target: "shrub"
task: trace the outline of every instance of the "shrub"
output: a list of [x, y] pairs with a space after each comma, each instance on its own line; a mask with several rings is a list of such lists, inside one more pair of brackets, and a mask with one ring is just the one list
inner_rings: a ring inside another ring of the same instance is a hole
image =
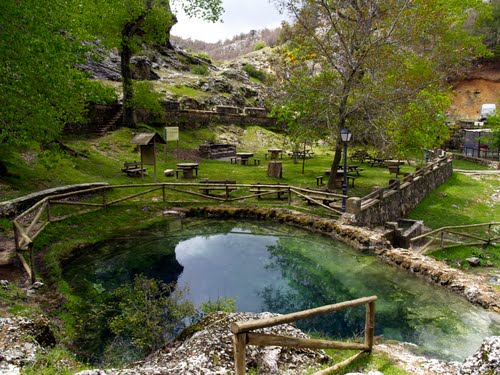
[[196, 312], [192, 303], [183, 299], [187, 289], [176, 288], [174, 283], [167, 284], [161, 281], [150, 279], [142, 275], [136, 275], [133, 285], [125, 285], [116, 289], [113, 294], [119, 302], [117, 308], [120, 313], [111, 319], [110, 328], [114, 334], [130, 338], [133, 345], [148, 353], [159, 348], [165, 344], [166, 338], [173, 338], [176, 332], [182, 328], [183, 322], [193, 316]]
[[242, 68], [242, 70], [246, 72], [250, 77], [260, 80], [262, 82], [266, 81], [267, 75], [264, 71], [258, 69], [254, 66], [250, 64], [244, 64]]
[[161, 115], [165, 113], [165, 110], [161, 103], [162, 95], [154, 91], [154, 88], [152, 83], [148, 81], [134, 81], [133, 85], [133, 89], [134, 95], [132, 101], [130, 102], [130, 106], [135, 109], [140, 109], [152, 114], [157, 115]]
[[198, 75], [204, 75], [202, 76], [208, 75], [208, 67], [205, 65], [194, 65], [191, 69], [191, 73]]
[[220, 297], [213, 301], [209, 300], [205, 302], [200, 304], [199, 308], [204, 314], [208, 314], [214, 312], [220, 311], [230, 313], [236, 311], [235, 303], [237, 298], [230, 298]]
[[261, 50], [262, 49], [266, 47], [266, 43], [262, 41], [263, 42], [259, 42], [255, 45], [254, 50], [255, 51]]

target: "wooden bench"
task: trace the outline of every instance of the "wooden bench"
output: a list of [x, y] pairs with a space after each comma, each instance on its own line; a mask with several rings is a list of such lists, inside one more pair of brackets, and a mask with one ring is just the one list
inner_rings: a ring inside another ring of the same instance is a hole
[[[324, 205], [332, 207], [332, 203], [337, 203], [341, 202], [340, 198], [335, 198], [326, 196], [318, 195], [308, 195], [307, 198], [305, 197], [302, 199], [306, 200], [308, 205], [313, 204], [314, 204], [313, 200], [321, 202]], [[342, 204], [338, 204], [334, 206], [336, 206], [340, 207], [341, 205]]]
[[238, 162], [241, 162], [241, 158], [239, 157], [231, 157], [230, 160], [231, 164], [238, 164]]
[[129, 177], [138, 177], [144, 175], [147, 169], [141, 166], [143, 165], [139, 162], [133, 161], [135, 162], [124, 162], [124, 166], [121, 170], [126, 173]]
[[[335, 178], [335, 180], [334, 184], [335, 188], [342, 188], [343, 186], [343, 180], [344, 178], [343, 173], [338, 173]], [[348, 186], [350, 181], [352, 187], [354, 188], [354, 185], [356, 177], [351, 175], [347, 174], [347, 182]], [[325, 174], [329, 176], [330, 174], [330, 170], [325, 170]]]
[[363, 163], [365, 159], [367, 160], [371, 160], [372, 157], [370, 155], [367, 151], [361, 150], [357, 150], [351, 155], [351, 159], [354, 160], [358, 161], [361, 163]]
[[260, 159], [255, 158], [253, 159], [254, 161], [254, 165], [259, 165], [260, 167]]
[[390, 174], [395, 173], [396, 175], [397, 176], [400, 172], [400, 166], [398, 165], [388, 165], [388, 169]]
[[[257, 193], [257, 194], [268, 193], [271, 195], [271, 193], [276, 193], [277, 199], [284, 199], [288, 198], [288, 185], [284, 184], [282, 188], [281, 187], [277, 187], [259, 186], [262, 184], [258, 183], [251, 186], [250, 192]], [[258, 199], [261, 199], [262, 195], [261, 197], [259, 194]]]
[[323, 177], [322, 175], [320, 176], [316, 176], [316, 182], [317, 186], [322, 186], [323, 184]]
[[200, 187], [199, 190], [203, 193], [207, 195], [217, 195], [212, 193], [212, 191], [224, 191], [225, 193], [225, 197], [229, 199], [229, 193], [233, 191], [237, 190], [237, 188], [228, 186], [226, 185], [236, 184], [236, 180], [205, 180], [200, 182], [200, 184], [214, 185], [212, 186]]

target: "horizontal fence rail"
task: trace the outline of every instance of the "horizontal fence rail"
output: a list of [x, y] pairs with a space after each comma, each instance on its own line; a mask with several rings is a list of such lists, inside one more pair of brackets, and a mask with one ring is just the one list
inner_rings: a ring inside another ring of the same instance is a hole
[[444, 249], [459, 246], [487, 246], [500, 241], [499, 230], [495, 228], [500, 227], [500, 222], [491, 222], [489, 223], [442, 227], [413, 238], [410, 241], [412, 248], [418, 250], [419, 253], [424, 254], [437, 248]]
[[[185, 194], [204, 201], [229, 202], [235, 202], [250, 199], [257, 199], [270, 198], [285, 201], [287, 205], [292, 205], [292, 195], [310, 203], [319, 205], [333, 215], [341, 215], [340, 205], [335, 205], [335, 202], [340, 202], [346, 196], [328, 192], [297, 187], [284, 184], [241, 184], [222, 182], [182, 182], [180, 183], [161, 183], [118, 185], [109, 185], [45, 197], [12, 220], [14, 233], [16, 252], [30, 278], [34, 282], [35, 278], [33, 252], [33, 242], [49, 223], [63, 220], [73, 216], [86, 214], [95, 211], [149, 194], [159, 195], [161, 200], [166, 204], [168, 191]], [[117, 191], [128, 190], [137, 190], [127, 196], [117, 196]], [[23, 253], [29, 251], [30, 263], [29, 265]], [[197, 200], [181, 203], [199, 203], [203, 201]], [[232, 195], [233, 192], [239, 192], [236, 196]]]
[[[242, 375], [246, 374], [246, 345], [267, 346], [275, 346], [299, 348], [318, 349], [361, 350], [361, 352], [338, 364], [332, 367], [319, 371], [314, 375], [327, 374], [345, 367], [367, 352], [371, 352], [373, 345], [375, 313], [375, 306], [376, 296], [371, 296], [353, 300], [288, 314], [275, 317], [244, 322], [232, 322], [231, 329], [233, 336], [234, 357], [235, 365], [235, 375]], [[341, 342], [329, 340], [308, 339], [277, 335], [256, 333], [250, 331], [296, 322], [297, 320], [309, 318], [344, 309], [356, 307], [366, 305], [365, 334], [363, 343], [345, 342]]]

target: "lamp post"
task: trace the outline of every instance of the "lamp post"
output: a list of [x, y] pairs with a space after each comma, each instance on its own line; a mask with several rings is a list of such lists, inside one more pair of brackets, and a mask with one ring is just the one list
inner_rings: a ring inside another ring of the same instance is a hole
[[348, 186], [347, 183], [347, 148], [348, 142], [350, 142], [352, 137], [352, 133], [350, 132], [348, 128], [345, 127], [340, 130], [341, 139], [344, 144], [343, 163], [343, 188], [342, 192], [343, 196], [342, 201], [342, 210], [345, 211], [346, 207], [346, 199]]

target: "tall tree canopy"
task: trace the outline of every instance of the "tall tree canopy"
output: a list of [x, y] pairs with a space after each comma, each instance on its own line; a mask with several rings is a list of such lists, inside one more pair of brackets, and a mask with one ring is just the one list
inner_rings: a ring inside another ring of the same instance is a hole
[[53, 140], [61, 131], [65, 123], [81, 121], [85, 110], [86, 103], [102, 101], [113, 97], [114, 93], [97, 82], [88, 80], [85, 74], [76, 69], [75, 65], [83, 60], [87, 51], [82, 39], [86, 32], [72, 15], [81, 2], [50, 0], [1, 0], [0, 8], [0, 143], [21, 144], [33, 141], [46, 142]]
[[[436, 138], [445, 136], [444, 122], [438, 116], [448, 104], [447, 97], [443, 93], [450, 77], [459, 75], [473, 58], [485, 53], [485, 49], [479, 37], [470, 36], [462, 26], [472, 11], [482, 12], [485, 6], [481, 0], [278, 0], [274, 1], [295, 16], [296, 22], [289, 30], [293, 39], [283, 52], [278, 77], [279, 88], [276, 92], [276, 110], [290, 111], [290, 106], [302, 108], [301, 118], [308, 118], [307, 126], [329, 133], [335, 143], [335, 154], [331, 169], [336, 171], [341, 159], [340, 129], [348, 125], [357, 139], [377, 137], [381, 144], [390, 145], [396, 154], [419, 147], [436, 147]], [[333, 190], [335, 173], [331, 173], [328, 188]]]

